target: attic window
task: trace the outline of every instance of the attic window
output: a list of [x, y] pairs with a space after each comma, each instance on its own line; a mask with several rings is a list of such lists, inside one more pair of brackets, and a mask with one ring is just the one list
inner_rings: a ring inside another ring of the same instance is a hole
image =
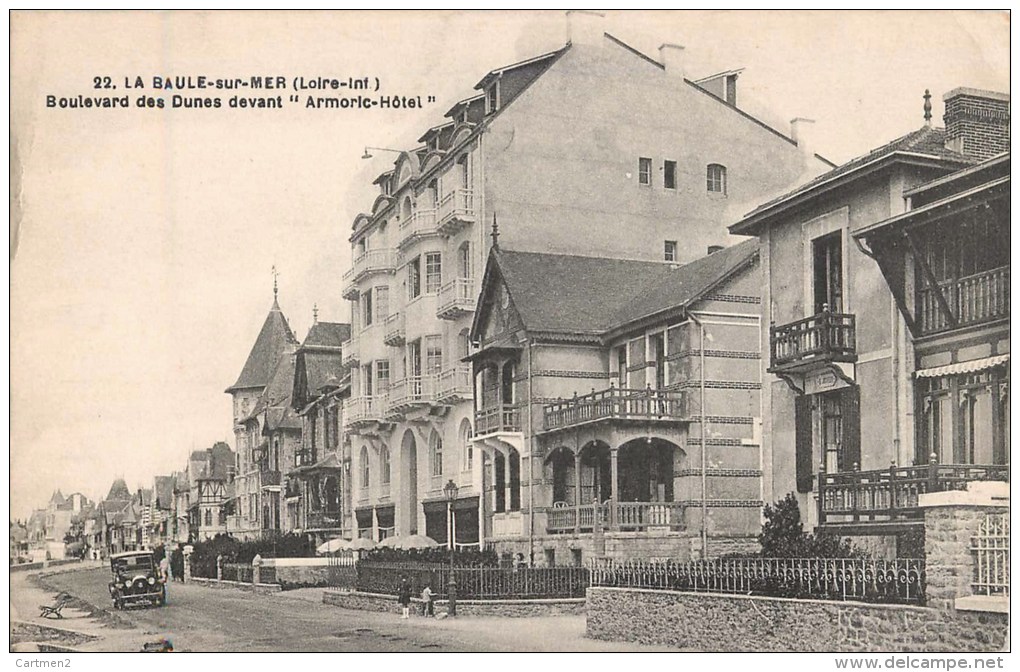
[[491, 114], [499, 109], [499, 82], [497, 79], [486, 91], [486, 113]]

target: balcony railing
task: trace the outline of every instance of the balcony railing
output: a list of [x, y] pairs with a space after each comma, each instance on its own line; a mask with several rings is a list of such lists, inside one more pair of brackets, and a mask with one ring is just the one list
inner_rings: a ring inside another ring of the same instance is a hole
[[950, 465], [931, 464], [921, 466], [895, 467], [880, 470], [828, 473], [818, 473], [819, 526], [862, 523], [871, 524], [922, 520], [918, 505], [919, 494], [966, 489], [966, 483], [974, 481], [1008, 481], [1009, 465]]
[[437, 396], [438, 401], [448, 403], [471, 399], [473, 397], [472, 370], [471, 365], [460, 365], [453, 368], [444, 370], [439, 377]]
[[357, 338], [352, 338], [341, 343], [342, 359], [342, 366], [349, 366], [359, 362], [359, 343]]
[[402, 346], [405, 342], [405, 318], [402, 312], [389, 314], [385, 322], [384, 343], [390, 346]]
[[307, 522], [306, 529], [312, 530], [323, 529], [340, 529], [342, 524], [341, 521], [342, 516], [341, 512], [339, 509], [336, 510], [309, 511], [307, 515]]
[[475, 284], [471, 278], [458, 278], [445, 283], [440, 289], [437, 312], [437, 317], [441, 319], [456, 319], [474, 311], [476, 301]]
[[614, 527], [621, 530], [646, 530], [650, 528], [662, 528], [679, 529], [683, 527], [683, 504], [675, 502], [615, 502], [616, 516]]
[[440, 232], [447, 236], [465, 226], [474, 222], [476, 218], [476, 204], [473, 190], [458, 188], [443, 196], [439, 203], [438, 224]]
[[[939, 283], [939, 287], [951, 311], [956, 318], [957, 326], [965, 326], [1007, 317], [1010, 313], [1010, 267], [1007, 266], [957, 279]], [[942, 310], [934, 289], [926, 287], [918, 292], [917, 312], [920, 331], [925, 334], [938, 332], [950, 328], [951, 324]]]
[[770, 371], [791, 369], [820, 362], [854, 362], [857, 357], [856, 349], [855, 318], [854, 314], [834, 313], [826, 310], [813, 316], [783, 325], [770, 327], [771, 363]]
[[438, 375], [425, 375], [423, 376], [412, 376], [392, 383], [389, 390], [389, 402], [388, 409], [390, 413], [400, 413], [418, 405], [428, 405], [437, 401]]
[[272, 487], [281, 487], [281, 472], [277, 470], [267, 470], [261, 472], [259, 477], [260, 481], [260, 487], [264, 489]]
[[343, 415], [346, 427], [355, 428], [370, 423], [383, 421], [387, 402], [386, 395], [353, 397], [345, 401], [343, 408]]
[[521, 432], [520, 413], [520, 408], [513, 405], [503, 404], [496, 406], [482, 409], [475, 412], [476, 426], [475, 432], [476, 436], [500, 432]]
[[394, 272], [396, 255], [393, 249], [385, 248], [380, 249], [368, 250], [353, 260], [351, 272], [355, 281], [372, 273], [387, 272]]
[[609, 528], [609, 505], [585, 504], [578, 507], [572, 505], [562, 506], [555, 506], [547, 510], [547, 531], [551, 533], [574, 532], [589, 532], [594, 529], [597, 515], [599, 526], [604, 529]]
[[682, 401], [682, 393], [678, 391], [645, 389], [612, 388], [567, 399], [544, 406], [544, 426], [546, 430], [559, 429], [601, 420], [613, 419], [626, 420], [669, 420], [676, 421], [684, 419], [684, 407]]
[[403, 248], [419, 239], [438, 235], [437, 222], [437, 214], [435, 209], [423, 209], [415, 212], [406, 220], [400, 223], [398, 247]]

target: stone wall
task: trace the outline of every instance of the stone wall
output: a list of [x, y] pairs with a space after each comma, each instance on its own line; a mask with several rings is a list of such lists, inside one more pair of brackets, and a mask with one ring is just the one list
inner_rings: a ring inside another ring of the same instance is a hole
[[[457, 602], [457, 617], [533, 617], [585, 614], [586, 603], [585, 599], [543, 599], [541, 600], [465, 600]], [[323, 603], [349, 609], [393, 613], [397, 613], [401, 610], [394, 596], [372, 593], [349, 591], [326, 590], [323, 594]], [[412, 598], [412, 614], [421, 614], [421, 599]], [[447, 600], [435, 600], [436, 613], [446, 612]]]
[[973, 554], [970, 548], [971, 538], [977, 534], [978, 528], [987, 514], [1006, 513], [1009, 509], [977, 506], [930, 506], [925, 513], [926, 593], [930, 607], [953, 608], [956, 598], [971, 594], [971, 582], [975, 579]]
[[684, 593], [669, 591], [596, 587], [589, 589], [587, 595], [587, 636], [596, 639], [656, 644], [709, 651], [769, 652], [882, 652], [982, 652], [1002, 650], [1008, 633], [1008, 614], [955, 612], [932, 608], [729, 595]]
[[188, 582], [207, 587], [242, 590], [261, 594], [268, 593], [279, 592], [282, 587], [278, 584], [267, 584], [263, 583], [255, 584], [246, 582], [230, 581], [222, 581], [208, 578], [191, 576]]
[[317, 587], [329, 585], [329, 562], [327, 558], [280, 558], [278, 559], [265, 559], [262, 566], [275, 568], [276, 583], [286, 586]]

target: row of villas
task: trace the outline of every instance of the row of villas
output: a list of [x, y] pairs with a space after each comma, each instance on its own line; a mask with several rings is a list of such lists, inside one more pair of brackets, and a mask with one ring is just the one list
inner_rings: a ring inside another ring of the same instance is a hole
[[[351, 324], [318, 323], [299, 344], [275, 301], [232, 393], [237, 453], [235, 492], [225, 530], [246, 536], [282, 531], [372, 539], [423, 534], [445, 545], [494, 547], [544, 564], [580, 563], [586, 555], [696, 557], [749, 549], [760, 528], [762, 505], [796, 491], [809, 526], [875, 539], [874, 548], [893, 554], [916, 525], [916, 494], [979, 479], [1003, 479], [1008, 461], [1008, 265], [1008, 96], [963, 88], [946, 95], [946, 128], [925, 127], [837, 168], [813, 152], [809, 120], [795, 120], [787, 136], [737, 106], [737, 70], [694, 81], [685, 73], [682, 47], [664, 45], [656, 62], [603, 31], [597, 13], [568, 12], [569, 41], [563, 49], [487, 73], [464, 99], [374, 181], [380, 195], [352, 224], [352, 266], [343, 276], [342, 295], [351, 305]], [[729, 232], [757, 239], [722, 248]]]

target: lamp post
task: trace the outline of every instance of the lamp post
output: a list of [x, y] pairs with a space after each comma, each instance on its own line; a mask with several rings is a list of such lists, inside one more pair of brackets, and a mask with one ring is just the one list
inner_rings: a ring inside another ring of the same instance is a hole
[[456, 615], [456, 592], [457, 588], [454, 570], [454, 552], [455, 548], [454, 535], [453, 506], [458, 494], [458, 486], [451, 478], [443, 489], [447, 499], [448, 505], [448, 545], [450, 553], [450, 570], [448, 586], [448, 616], [452, 617]]
[[388, 148], [374, 147], [366, 146], [363, 154], [361, 158], [365, 160], [373, 158], [373, 153], [372, 155], [369, 150], [390, 152], [401, 154], [405, 151], [403, 150], [394, 149]]

